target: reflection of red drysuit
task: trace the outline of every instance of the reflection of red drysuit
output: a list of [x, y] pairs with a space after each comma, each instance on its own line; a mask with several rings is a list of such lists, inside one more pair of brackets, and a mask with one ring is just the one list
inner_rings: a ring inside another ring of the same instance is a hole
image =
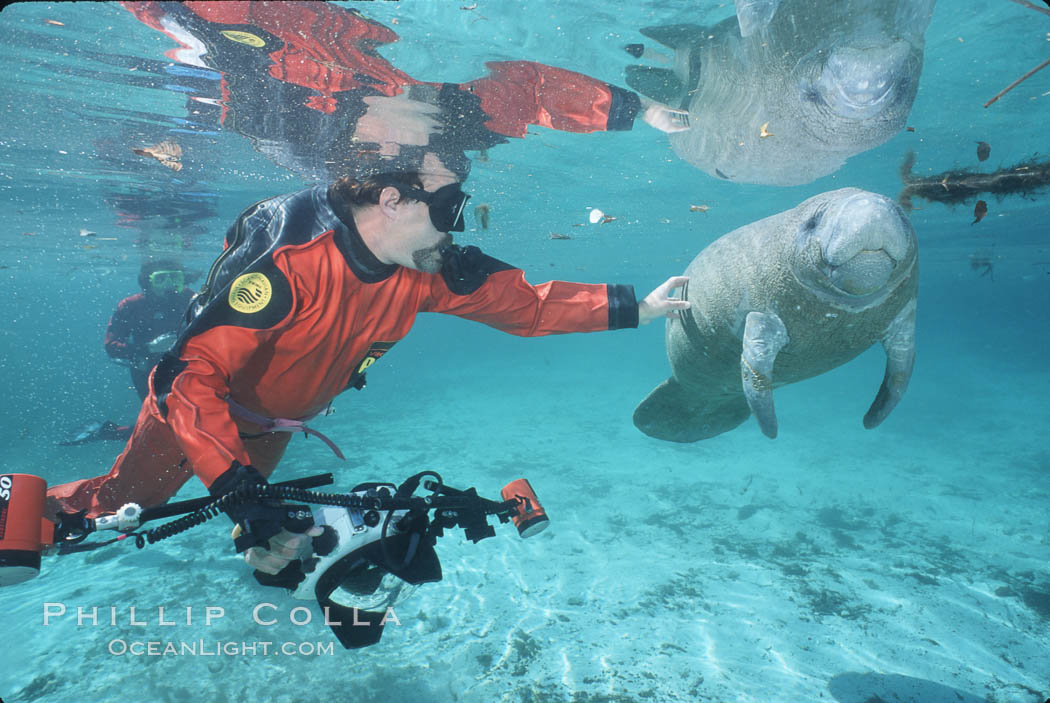
[[[305, 106], [330, 115], [354, 93], [392, 97], [401, 94], [406, 86], [426, 85], [391, 66], [375, 48], [400, 39], [392, 30], [353, 11], [324, 2], [138, 2], [126, 0], [121, 4], [143, 22], [175, 39], [183, 48], [167, 52], [167, 57], [185, 62], [193, 54], [199, 62], [202, 42], [207, 52], [203, 59], [208, 66], [224, 73], [224, 84], [245, 71], [266, 72], [271, 78], [313, 91], [304, 101]], [[490, 75], [455, 87], [479, 98], [486, 118], [483, 126], [498, 135], [523, 138], [530, 123], [572, 132], [630, 129], [641, 105], [637, 94], [578, 73], [527, 61], [487, 62]], [[223, 102], [236, 110], [239, 96], [225, 94]]]
[[239, 462], [269, 475], [279, 460], [290, 435], [265, 429], [236, 415], [238, 407], [269, 418], [310, 419], [346, 388], [363, 386], [363, 372], [408, 332], [418, 312], [439, 312], [465, 317], [522, 337], [638, 326], [638, 309], [632, 287], [558, 282], [530, 286], [521, 271], [482, 254], [478, 249], [453, 247], [439, 275], [381, 263], [366, 247], [347, 212], [338, 217], [324, 186], [315, 187], [264, 201], [244, 211], [227, 234], [227, 248], [212, 268], [172, 354], [166, 355], [151, 376], [151, 393], [143, 405], [132, 437], [109, 474], [51, 488], [49, 496], [63, 500], [65, 510], [89, 509], [89, 515], [115, 510], [130, 500], [146, 506], [166, 501], [194, 472], [208, 486]]

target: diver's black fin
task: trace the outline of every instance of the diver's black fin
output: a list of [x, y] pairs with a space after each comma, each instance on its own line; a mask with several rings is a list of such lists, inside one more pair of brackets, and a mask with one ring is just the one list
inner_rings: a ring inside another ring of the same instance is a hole
[[74, 446], [97, 440], [97, 434], [103, 423], [97, 421], [93, 421], [85, 424], [73, 432], [72, 436], [65, 440], [55, 443], [59, 446]]
[[652, 26], [640, 29], [641, 34], [671, 49], [689, 48], [700, 41], [704, 35], [705, 28], [695, 24], [678, 24], [674, 25]]
[[680, 101], [684, 88], [683, 83], [674, 72], [670, 69], [636, 65], [628, 65], [626, 69], [626, 81], [629, 87], [647, 97], [659, 103], [674, 105]]
[[126, 426], [119, 426], [108, 420], [100, 422], [96, 421], [88, 423], [74, 432], [71, 438], [55, 443], [59, 446], [75, 446], [97, 441], [126, 441], [130, 435], [132, 427]]

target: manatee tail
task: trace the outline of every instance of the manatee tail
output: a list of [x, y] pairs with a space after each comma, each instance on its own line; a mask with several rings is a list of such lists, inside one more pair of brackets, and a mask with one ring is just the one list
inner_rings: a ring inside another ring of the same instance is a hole
[[646, 27], [640, 29], [641, 34], [671, 49], [677, 49], [686, 48], [699, 42], [704, 35], [705, 28], [695, 24], [678, 24]]
[[629, 87], [647, 97], [662, 104], [673, 105], [679, 103], [684, 90], [684, 86], [680, 78], [670, 69], [636, 65], [628, 65], [626, 69], [626, 81]]
[[634, 425], [647, 435], [662, 440], [686, 443], [693, 442], [713, 437], [737, 427], [749, 418], [750, 410], [743, 395], [728, 396], [716, 401], [697, 397], [696, 393], [685, 388], [673, 377], [660, 384], [638, 405], [633, 416]]
[[[687, 59], [687, 63], [676, 70], [646, 66], [628, 66], [626, 70], [626, 81], [631, 88], [651, 99], [663, 104], [687, 109], [690, 101], [690, 88], [698, 85], [701, 67], [699, 47], [709, 30], [695, 23], [645, 27], [640, 30], [641, 34], [674, 51], [678, 61]], [[639, 44], [627, 45], [626, 50], [637, 58], [642, 57], [648, 58], [656, 53]]]

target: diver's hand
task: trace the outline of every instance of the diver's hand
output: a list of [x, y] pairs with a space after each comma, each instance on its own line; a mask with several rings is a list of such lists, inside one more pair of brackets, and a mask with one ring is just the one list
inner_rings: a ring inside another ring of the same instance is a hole
[[[245, 554], [245, 560], [248, 565], [267, 574], [275, 575], [284, 569], [288, 564], [297, 559], [306, 559], [312, 555], [312, 538], [319, 536], [323, 533], [323, 528], [319, 526], [312, 526], [304, 533], [296, 533], [283, 529], [275, 535], [269, 538], [269, 549], [259, 546], [248, 549]], [[235, 540], [241, 535], [241, 527], [236, 525], [231, 536]]]
[[168, 332], [158, 336], [148, 343], [147, 348], [150, 354], [161, 354], [164, 352], [169, 350], [176, 337], [175, 332]]
[[684, 131], [690, 128], [689, 115], [687, 111], [672, 108], [660, 103], [655, 102], [643, 97], [642, 104], [644, 111], [641, 119], [649, 125], [665, 133], [672, 133]]
[[639, 324], [646, 324], [660, 317], [674, 318], [676, 311], [688, 309], [691, 304], [688, 300], [672, 299], [670, 295], [672, 291], [687, 284], [690, 279], [686, 276], [673, 276], [656, 288], [639, 303]]
[[259, 497], [259, 488], [268, 485], [266, 478], [252, 465], [242, 465], [235, 459], [228, 470], [215, 479], [209, 487], [209, 493], [216, 500], [233, 493], [221, 507], [239, 529], [234, 531], [235, 548], [240, 553], [258, 545], [266, 548], [268, 540], [281, 533], [284, 528], [283, 523], [288, 514], [288, 508], [280, 500]]

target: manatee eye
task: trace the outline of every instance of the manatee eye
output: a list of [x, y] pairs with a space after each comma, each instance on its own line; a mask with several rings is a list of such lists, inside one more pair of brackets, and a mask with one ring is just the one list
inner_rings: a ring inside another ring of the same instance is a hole
[[808, 84], [802, 88], [801, 96], [804, 101], [819, 104], [823, 104], [824, 100], [820, 93], [813, 84]]
[[819, 224], [825, 212], [825, 208], [821, 207], [811, 215], [803, 225], [803, 230], [807, 232], [813, 232]]

